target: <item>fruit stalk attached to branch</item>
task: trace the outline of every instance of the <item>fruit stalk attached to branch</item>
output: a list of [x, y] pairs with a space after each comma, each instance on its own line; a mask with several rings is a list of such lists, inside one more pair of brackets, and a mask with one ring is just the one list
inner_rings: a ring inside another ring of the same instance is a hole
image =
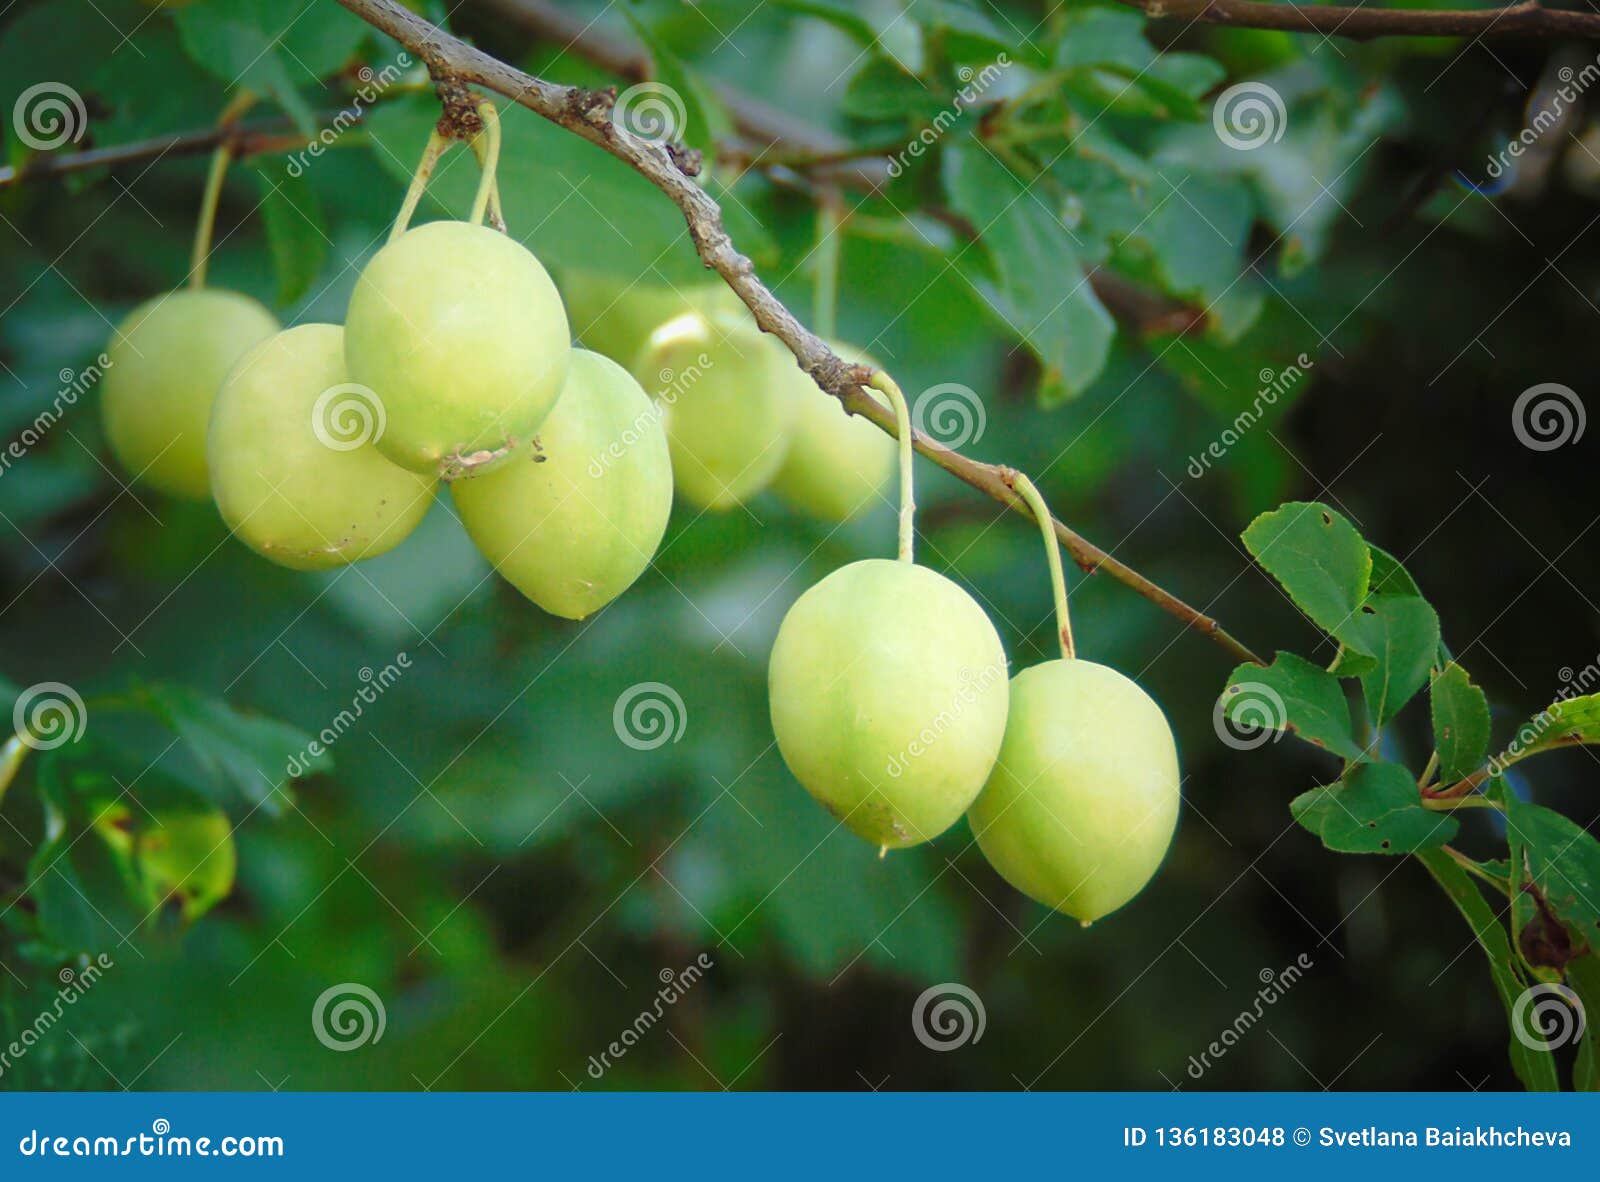
[[1058, 634], [1063, 658], [1070, 660], [1075, 657], [1075, 646], [1072, 634], [1064, 574], [1058, 543], [1053, 526], [1053, 518], [1036, 486], [1022, 473], [1008, 470], [1008, 482], [1021, 495], [1035, 515], [1042, 532], [1051, 581]]

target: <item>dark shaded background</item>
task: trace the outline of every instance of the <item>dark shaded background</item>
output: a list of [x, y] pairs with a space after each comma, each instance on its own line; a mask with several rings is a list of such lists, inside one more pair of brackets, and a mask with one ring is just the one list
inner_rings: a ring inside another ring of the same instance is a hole
[[[1464, 923], [1411, 860], [1332, 855], [1291, 822], [1285, 803], [1336, 768], [1290, 741], [1240, 753], [1217, 742], [1211, 709], [1233, 661], [1105, 576], [1071, 579], [1080, 651], [1133, 674], [1167, 709], [1183, 759], [1186, 806], [1167, 866], [1138, 901], [1087, 931], [1007, 889], [976, 852], [964, 823], [928, 847], [879, 859], [808, 800], [771, 747], [764, 688], [766, 651], [786, 605], [831, 567], [891, 548], [892, 508], [833, 533], [767, 499], [720, 518], [677, 511], [656, 565], [623, 599], [583, 626], [547, 618], [486, 572], [441, 505], [406, 548], [354, 570], [312, 577], [273, 568], [228, 539], [214, 511], [123, 489], [109, 471], [91, 394], [36, 454], [0, 479], [0, 671], [15, 686], [56, 679], [88, 690], [157, 680], [191, 685], [315, 732], [348, 703], [369, 670], [408, 652], [415, 666], [333, 749], [337, 771], [301, 784], [285, 816], [240, 815], [235, 894], [192, 928], [164, 919], [133, 935], [69, 1026], [0, 1083], [25, 1087], [270, 1088], [1380, 1088], [1512, 1087], [1503, 1016]], [[1125, 332], [1106, 374], [1077, 401], [1039, 408], [1034, 365], [939, 257], [854, 235], [844, 245], [839, 335], [871, 348], [909, 392], [953, 380], [984, 393], [988, 429], [968, 451], [1033, 472], [1063, 519], [1225, 624], [1254, 649], [1333, 656], [1237, 544], [1248, 520], [1286, 498], [1325, 499], [1406, 563], [1438, 610], [1451, 648], [1489, 692], [1501, 736], [1596, 658], [1594, 434], [1551, 453], [1526, 450], [1511, 431], [1511, 403], [1531, 384], [1560, 381], [1587, 400], [1599, 319], [1594, 194], [1562, 168], [1588, 118], [1562, 129], [1548, 175], [1491, 200], [1452, 181], [1518, 128], [1527, 94], [1563, 47], [1319, 44], [1310, 38], [1292, 52], [1339, 56], [1358, 84], [1394, 86], [1408, 115], [1369, 155], [1325, 257], [1292, 277], [1277, 270], [1272, 231], [1258, 230], [1259, 271], [1286, 303], [1247, 344], [1280, 367], [1303, 350], [1317, 361], [1310, 380], [1200, 480], [1184, 469], [1256, 391], [1224, 381], [1198, 396], [1151, 359], [1188, 345]], [[181, 278], [204, 161], [176, 160], [0, 189], [0, 398], [9, 428], [27, 421], [133, 303]], [[960, 579], [990, 608], [1015, 667], [1050, 656], [1049, 592], [1033, 529], [921, 462], [921, 560]], [[851, 130], [816, 83], [855, 51], [822, 23], [764, 10], [720, 46], [681, 11], [662, 26], [697, 67], [825, 124]], [[334, 151], [316, 165], [333, 245], [312, 297], [281, 311], [286, 321], [339, 318], [359, 261], [396, 206], [401, 188], [372, 151]], [[767, 272], [797, 311], [809, 309], [809, 203], [754, 178], [740, 192], [780, 246]], [[273, 284], [252, 186], [243, 174], [229, 187], [212, 281], [272, 300]], [[385, 999], [388, 1028], [378, 1044], [336, 1055], [313, 1038], [308, 1015], [326, 987], [362, 981]], [[914, 1038], [910, 1013], [923, 989], [960, 981], [982, 997], [988, 1023], [980, 1042], [939, 1054]], [[620, 744], [611, 724], [617, 695], [645, 680], [673, 685], [688, 711], [682, 741], [644, 752]], [[659, 1027], [597, 1083], [585, 1065], [651, 1004], [661, 974], [704, 953], [715, 965]], [[1520, 785], [1594, 828], [1592, 756], [1581, 749], [1526, 764]], [[1252, 1001], [1261, 979], [1305, 955], [1313, 965], [1259, 1025], [1197, 1081], [1185, 1069]], [[581, 69], [472, 5], [456, 22], [494, 53], [569, 77]], [[26, 779], [5, 800], [0, 875], [11, 908], [40, 818]], [[0, 984], [15, 1022], [52, 991], [12, 929]], [[188, 77], [171, 88], [173, 127], [204, 124], [221, 86]], [[1387, 741], [1414, 765], [1426, 756], [1426, 708], [1417, 700]], [[1268, 41], [1201, 30], [1182, 41], [1247, 65]], [[1497, 836], [1474, 815], [1461, 844], [1487, 853]], [[1003, 8], [1032, 24], [1036, 5]], [[163, 15], [137, 36], [155, 45]]]

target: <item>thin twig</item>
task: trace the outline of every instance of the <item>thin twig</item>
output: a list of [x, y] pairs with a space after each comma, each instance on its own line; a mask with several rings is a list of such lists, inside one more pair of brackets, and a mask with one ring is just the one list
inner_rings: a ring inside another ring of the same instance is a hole
[[1164, 17], [1184, 21], [1361, 40], [1398, 36], [1423, 37], [1469, 37], [1485, 39], [1521, 39], [1600, 38], [1600, 12], [1547, 9], [1534, 0], [1499, 8], [1460, 10], [1401, 9], [1266, 2], [1262, 0], [1118, 0], [1125, 5], [1142, 10], [1152, 18]]

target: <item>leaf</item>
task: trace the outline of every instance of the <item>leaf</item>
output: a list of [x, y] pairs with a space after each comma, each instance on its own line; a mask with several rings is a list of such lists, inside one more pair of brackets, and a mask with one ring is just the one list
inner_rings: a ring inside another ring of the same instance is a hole
[[871, 48], [875, 45], [878, 35], [876, 28], [851, 5], [843, 0], [777, 0], [780, 7], [826, 21], [847, 34], [864, 47]]
[[886, 59], [874, 58], [853, 74], [845, 90], [841, 105], [844, 112], [854, 118], [871, 121], [931, 121], [945, 109], [946, 103], [922, 81]]
[[1311, 790], [1291, 801], [1290, 812], [1303, 827], [1320, 837], [1324, 845], [1335, 852], [1400, 854], [1438, 847], [1453, 839], [1459, 826], [1455, 818], [1445, 813], [1431, 811], [1421, 806], [1417, 784], [1409, 771], [1396, 763], [1378, 762], [1357, 764], [1343, 782]]
[[238, 865], [231, 823], [225, 812], [200, 800], [190, 800], [180, 805], [159, 807], [141, 815], [129, 810], [130, 829], [129, 852], [156, 908], [175, 898], [186, 922], [193, 922], [231, 894]]
[[1364, 539], [1342, 515], [1318, 502], [1290, 502], [1257, 517], [1243, 532], [1242, 539], [1255, 560], [1275, 578], [1296, 605], [1323, 631], [1342, 638], [1367, 596], [1372, 559]]
[[1447, 783], [1461, 779], [1478, 769], [1488, 753], [1490, 738], [1490, 711], [1484, 690], [1472, 683], [1469, 674], [1453, 661], [1431, 679], [1430, 704], [1435, 748], [1439, 756], [1439, 777]]
[[[1225, 69], [1218, 61], [1198, 55], [1159, 53], [1144, 37], [1145, 18], [1140, 14], [1100, 7], [1069, 11], [1054, 62], [1064, 70], [1081, 72], [1073, 81], [1091, 90], [1102, 89], [1104, 100], [1129, 113], [1148, 113], [1194, 119], [1201, 115], [1195, 100], [1225, 75]], [[1128, 102], [1129, 90], [1144, 93], [1155, 105], [1143, 112]]]
[[1115, 331], [1114, 323], [1089, 284], [1078, 249], [1060, 216], [985, 149], [970, 142], [945, 154], [945, 178], [954, 206], [974, 224], [997, 277], [996, 288], [976, 284], [989, 305], [1038, 357], [1045, 371], [1045, 392], [1059, 390], [1070, 396], [1081, 392], [1103, 369]]
[[1419, 586], [1397, 558], [1386, 551], [1368, 543], [1372, 561], [1369, 595], [1393, 595], [1423, 597]]
[[64, 758], [52, 757], [41, 761], [38, 784], [46, 816], [45, 840], [32, 855], [27, 868], [27, 892], [37, 906], [40, 925], [49, 938], [72, 952], [113, 951], [141, 925], [153, 902], [128, 853], [113, 846], [97, 822], [110, 803], [125, 794], [117, 782], [105, 773]]
[[1257, 290], [1240, 282], [1255, 209], [1247, 190], [1235, 180], [1190, 176], [1162, 177], [1151, 196], [1154, 208], [1134, 237], [1145, 246], [1165, 290], [1178, 297], [1197, 300], [1207, 307], [1237, 290], [1247, 293]]
[[[291, 761], [305, 769], [299, 775], [331, 771], [332, 759], [322, 750], [312, 751], [312, 737], [287, 724], [275, 720], [239, 712], [221, 700], [204, 697], [184, 687], [154, 685], [145, 690], [152, 709], [177, 734], [200, 765], [211, 777], [231, 787], [239, 797], [273, 815], [281, 813], [280, 792], [291, 777]], [[216, 797], [216, 784], [205, 784]]]
[[[1574, 948], [1600, 949], [1600, 841], [1571, 819], [1551, 809], [1523, 801], [1513, 793], [1504, 794], [1508, 841], [1512, 847], [1512, 867], [1518, 883], [1528, 882], [1537, 889], [1547, 906], [1567, 925], [1575, 939]], [[1520, 848], [1526, 864], [1516, 855]]]
[[1054, 63], [1065, 70], [1095, 66], [1116, 66], [1135, 74], [1147, 68], [1155, 56], [1155, 51], [1143, 34], [1145, 18], [1140, 14], [1103, 7], [1068, 10]]
[[1348, 646], [1371, 654], [1377, 664], [1360, 674], [1367, 706], [1380, 726], [1395, 716], [1426, 682], [1439, 646], [1440, 628], [1436, 611], [1423, 599], [1406, 596], [1376, 596], [1369, 599], [1340, 633]]
[[174, 14], [183, 47], [191, 60], [231, 89], [246, 90], [271, 97], [287, 112], [301, 133], [312, 135], [316, 125], [315, 115], [297, 89], [297, 78], [312, 81], [303, 67], [295, 66], [293, 74], [277, 46], [278, 36], [274, 28], [282, 26], [282, 12], [271, 18], [254, 0], [225, 0], [221, 2], [185, 7]]
[[1490, 762], [1491, 766], [1500, 769], [1527, 757], [1567, 745], [1584, 745], [1600, 742], [1600, 693], [1558, 700], [1519, 727], [1511, 743]]
[[1246, 663], [1235, 669], [1222, 696], [1223, 716], [1241, 726], [1262, 726], [1294, 734], [1347, 760], [1362, 760], [1366, 756], [1354, 738], [1348, 701], [1337, 677], [1292, 653], [1278, 652], [1269, 668]]
[[329, 243], [320, 203], [311, 187], [301, 178], [281, 169], [258, 166], [256, 172], [262, 195], [260, 208], [278, 286], [277, 301], [280, 305], [292, 304], [307, 293], [325, 265]]
[[1526, 1088], [1532, 1091], [1559, 1091], [1559, 1083], [1553, 1057], [1548, 1049], [1530, 1045], [1516, 1034], [1515, 1026], [1518, 1001], [1524, 990], [1524, 982], [1515, 968], [1511, 945], [1506, 931], [1464, 868], [1444, 851], [1432, 850], [1418, 853], [1418, 857], [1466, 919], [1490, 964], [1491, 975], [1512, 1027], [1508, 1050], [1514, 1070]]
[[1600, 1034], [1595, 1033], [1600, 1026], [1600, 953], [1592, 952], [1567, 965], [1566, 984], [1573, 990], [1585, 1019], [1585, 1029], [1579, 1041], [1573, 1067], [1573, 1089], [1577, 1091], [1600, 1091]]
[[709, 162], [714, 160], [715, 134], [710, 117], [702, 99], [703, 89], [693, 78], [686, 64], [654, 35], [650, 27], [632, 13], [625, 11], [624, 16], [651, 54], [654, 83], [667, 89], [682, 105], [684, 115], [683, 126], [673, 128], [677, 139], [684, 144], [700, 150]]

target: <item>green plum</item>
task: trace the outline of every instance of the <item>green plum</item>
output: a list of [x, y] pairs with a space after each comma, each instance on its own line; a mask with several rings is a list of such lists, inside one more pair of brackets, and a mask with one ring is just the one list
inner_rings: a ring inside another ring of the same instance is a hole
[[738, 316], [744, 313], [743, 304], [732, 290], [720, 280], [672, 286], [637, 281], [630, 283], [605, 274], [564, 267], [557, 276], [573, 333], [585, 347], [632, 367], [655, 328], [685, 313]]
[[[890, 499], [888, 491], [895, 470], [896, 440], [864, 417], [846, 413], [839, 401], [807, 379], [807, 388], [798, 398], [788, 454], [771, 487], [775, 493], [794, 508], [827, 521], [843, 521]], [[829, 342], [835, 353], [852, 363], [880, 369], [875, 359], [851, 346]]]
[[1178, 761], [1173, 736], [1161, 708], [1133, 681], [1109, 667], [1080, 659], [1060, 659], [1025, 669], [1012, 680], [1009, 719], [996, 768], [968, 817], [982, 852], [1006, 881], [1035, 900], [1088, 924], [1129, 902], [1155, 874], [1172, 840], [1180, 804]]
[[804, 593], [786, 615], [775, 642], [769, 669], [770, 714], [781, 755], [800, 783], [851, 830], [882, 848], [899, 848], [928, 841], [949, 827], [968, 809], [988, 778], [1005, 732], [1009, 694], [1005, 654], [992, 622], [973, 598], [945, 576], [908, 562], [873, 559], [855, 562], [833, 572]]
[[660, 326], [652, 335], [634, 368], [635, 375], [667, 410], [666, 423], [676, 489], [688, 501], [703, 508], [724, 511], [748, 500], [771, 484], [783, 462], [800, 393], [811, 382], [777, 341], [764, 335], [752, 325], [727, 317], [704, 317], [692, 312]]
[[371, 442], [384, 431], [381, 406], [372, 392], [349, 381], [344, 362], [344, 330], [335, 325], [310, 324], [288, 329], [258, 345], [243, 357], [218, 394], [209, 427], [208, 452], [214, 498], [225, 521], [242, 542], [276, 563], [302, 570], [331, 568], [388, 551], [410, 534], [431, 505], [436, 479], [390, 463]]
[[127, 472], [163, 492], [201, 500], [209, 496], [205, 443], [207, 425], [214, 397], [229, 371], [245, 352], [278, 331], [279, 323], [267, 309], [249, 297], [231, 291], [201, 288], [171, 291], [138, 305], [118, 327], [108, 348], [101, 403], [105, 430], [112, 453]]
[[476, 546], [512, 584], [547, 612], [580, 620], [614, 599], [636, 580], [653, 558], [670, 515], [673, 483], [662, 413], [625, 369], [600, 353], [574, 349], [566, 385], [530, 452], [489, 473], [453, 483], [451, 492], [463, 523]]
[[477, 225], [442, 220], [412, 229], [378, 251], [360, 276], [350, 301], [345, 334], [349, 379], [375, 391], [383, 403], [387, 425], [376, 446], [394, 463], [451, 479], [487, 469], [530, 441], [559, 396], [570, 360], [570, 337], [564, 308], [552, 281], [534, 255], [508, 235]]

